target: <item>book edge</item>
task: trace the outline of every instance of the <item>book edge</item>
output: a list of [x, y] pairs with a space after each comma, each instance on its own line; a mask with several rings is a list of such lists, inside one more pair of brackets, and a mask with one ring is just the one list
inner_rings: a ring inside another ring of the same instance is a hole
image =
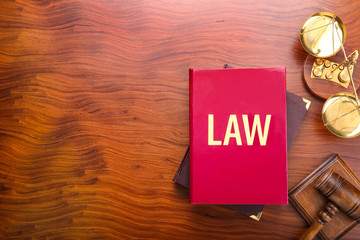
[[194, 196], [193, 189], [193, 173], [192, 175], [193, 169], [193, 160], [192, 162], [193, 157], [193, 153], [192, 149], [193, 143], [193, 135], [192, 137], [193, 131], [193, 120], [192, 122], [193, 114], [193, 106], [192, 108], [193, 100], [193, 81], [194, 69], [191, 69], [190, 67], [189, 72], [189, 132], [190, 142], [189, 146], [190, 168], [190, 185], [189, 183], [190, 191], [190, 202], [191, 204], [194, 203], [193, 194]]

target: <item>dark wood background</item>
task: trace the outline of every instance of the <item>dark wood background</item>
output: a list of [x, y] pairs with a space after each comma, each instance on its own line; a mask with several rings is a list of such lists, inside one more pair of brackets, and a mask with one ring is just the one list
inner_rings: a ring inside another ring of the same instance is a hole
[[[339, 153], [356, 174], [360, 175], [360, 137], [352, 139], [340, 139], [328, 132], [322, 123], [320, 114], [323, 102], [313, 97], [304, 85], [302, 70], [306, 54], [299, 43], [298, 32], [302, 24], [309, 15], [319, 11], [335, 12], [343, 21], [347, 29], [346, 48], [360, 49], [360, 2], [352, 0], [317, 1], [313, 0], [286, 0], [230, 1], [190, 0], [168, 1], [80, 0], [42, 1], [2, 0], [0, 6], [0, 239], [267, 239], [298, 239], [308, 226], [291, 204], [284, 206], [267, 206], [259, 223], [233, 210], [220, 206], [190, 205], [188, 191], [172, 182], [173, 177], [187, 148], [189, 142], [188, 68], [221, 68], [225, 62], [235, 67], [287, 67], [287, 90], [313, 101], [288, 156], [288, 170], [289, 190], [329, 157], [333, 153]], [[344, 239], [360, 239], [360, 227], [356, 226]]]

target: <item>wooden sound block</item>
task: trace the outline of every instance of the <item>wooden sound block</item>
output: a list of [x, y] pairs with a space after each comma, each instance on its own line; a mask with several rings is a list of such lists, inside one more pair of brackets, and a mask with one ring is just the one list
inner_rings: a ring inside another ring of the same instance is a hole
[[[360, 189], [360, 181], [343, 160], [336, 154], [335, 154], [313, 172], [289, 192], [289, 200], [295, 207], [308, 223], [310, 225], [317, 218], [319, 213], [326, 205], [328, 201], [315, 187], [316, 180], [321, 174], [331, 168], [338, 174], [343, 177], [357, 188]], [[356, 225], [358, 223], [353, 219], [340, 210], [339, 213], [334, 216], [331, 222], [327, 223], [319, 233], [318, 236], [320, 239], [327, 240], [336, 239], [341, 237]]]
[[[350, 83], [347, 88], [345, 88], [339, 84], [328, 80], [323, 79], [311, 78], [311, 72], [314, 62], [316, 58], [312, 55], [308, 55], [305, 61], [304, 66], [304, 80], [308, 88], [312, 94], [322, 99], [326, 100], [331, 96], [337, 93], [344, 92], [348, 92], [353, 93], [353, 88], [350, 81]], [[355, 65], [353, 76], [354, 82], [356, 89], [358, 89], [360, 85], [360, 66]], [[326, 59], [332, 62], [341, 63], [344, 59], [343, 55], [339, 53], [336, 55]], [[351, 50], [346, 52], [351, 53]]]

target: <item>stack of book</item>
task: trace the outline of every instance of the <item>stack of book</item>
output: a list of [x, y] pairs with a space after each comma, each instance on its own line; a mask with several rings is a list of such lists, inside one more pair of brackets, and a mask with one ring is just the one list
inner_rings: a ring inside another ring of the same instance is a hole
[[[254, 219], [259, 220], [265, 204], [287, 204], [287, 153], [292, 143], [309, 106], [310, 102], [292, 93], [286, 92], [285, 81], [285, 68], [255, 68], [251, 69], [190, 69], [190, 145], [174, 178], [174, 182], [190, 189], [190, 201], [194, 204], [224, 204], [249, 216]], [[226, 64], [225, 68], [229, 68]]]

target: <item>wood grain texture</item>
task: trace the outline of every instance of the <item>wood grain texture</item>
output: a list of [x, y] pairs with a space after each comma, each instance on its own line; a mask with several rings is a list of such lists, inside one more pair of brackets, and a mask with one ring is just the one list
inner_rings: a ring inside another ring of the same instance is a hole
[[[346, 47], [359, 49], [360, 35], [360, 1], [273, 0], [241, 1], [201, 1], [81, 0], [38, 1], [2, 0], [0, 7], [0, 239], [265, 239], [298, 239], [307, 228], [306, 223], [291, 205], [266, 207], [259, 223], [233, 210], [218, 206], [190, 205], [187, 190], [173, 184], [172, 179], [189, 143], [188, 114], [188, 67], [221, 68], [225, 62], [235, 67], [287, 67], [287, 90], [312, 100], [312, 105], [302, 125], [288, 157], [289, 190], [335, 152], [340, 154], [354, 171], [360, 176], [360, 138], [342, 140], [330, 134], [322, 124], [320, 115], [322, 102], [310, 95], [303, 82], [302, 69], [306, 54], [298, 41], [298, 31], [307, 16], [319, 11], [333, 12], [340, 16], [347, 29]], [[360, 228], [356, 227], [343, 239], [360, 239]]]

